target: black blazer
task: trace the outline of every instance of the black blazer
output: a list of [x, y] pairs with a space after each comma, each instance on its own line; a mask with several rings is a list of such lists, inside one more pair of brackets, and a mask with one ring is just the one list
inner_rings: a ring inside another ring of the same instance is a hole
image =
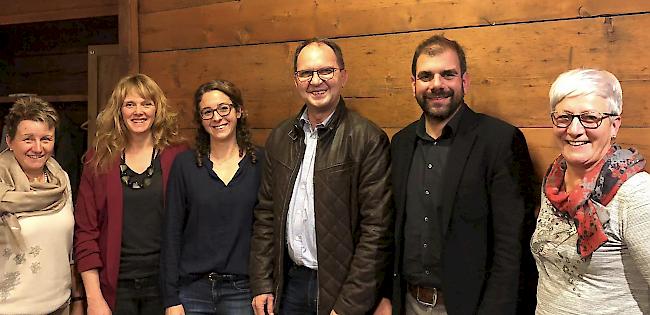
[[[536, 194], [532, 186], [533, 169], [524, 135], [517, 128], [495, 118], [465, 108], [449, 153], [444, 178], [442, 213], [443, 230], [442, 263], [442, 285], [447, 311], [450, 315], [461, 314], [515, 314], [517, 305], [520, 265], [522, 253], [524, 217], [532, 212], [530, 198]], [[392, 296], [394, 314], [402, 314], [405, 283], [400, 277], [406, 198], [407, 180], [416, 143], [416, 121], [400, 131], [393, 138], [391, 146], [392, 160], [392, 177], [396, 211], [395, 256], [393, 269]]]

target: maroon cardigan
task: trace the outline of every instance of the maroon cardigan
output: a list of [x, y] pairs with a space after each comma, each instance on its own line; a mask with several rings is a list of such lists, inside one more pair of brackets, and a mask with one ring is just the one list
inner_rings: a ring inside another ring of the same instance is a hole
[[[97, 268], [99, 273], [100, 286], [103, 296], [110, 308], [114, 310], [120, 261], [123, 212], [123, 189], [121, 181], [119, 168], [120, 160], [117, 159], [107, 173], [97, 174], [92, 167], [84, 167], [74, 211], [75, 222], [74, 245], [75, 262], [79, 273]], [[160, 159], [162, 171], [163, 191], [165, 193], [170, 170], [175, 157], [179, 153], [188, 149], [184, 144], [167, 148], [161, 152]], [[90, 150], [87, 155], [88, 161], [94, 153]]]

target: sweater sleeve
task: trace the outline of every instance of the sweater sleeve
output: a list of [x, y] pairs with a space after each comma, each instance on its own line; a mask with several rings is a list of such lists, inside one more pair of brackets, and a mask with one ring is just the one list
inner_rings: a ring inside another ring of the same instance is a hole
[[647, 237], [650, 230], [650, 174], [643, 172], [631, 177], [624, 185], [618, 193], [624, 193], [621, 190], [625, 189], [625, 197], [621, 205], [622, 223], [622, 236], [629, 249], [633, 259], [646, 282], [650, 286], [650, 238]]
[[167, 198], [163, 229], [163, 241], [161, 251], [161, 268], [163, 305], [165, 308], [180, 304], [179, 295], [179, 264], [182, 242], [183, 227], [185, 221], [187, 205], [186, 200], [186, 186], [183, 174], [181, 159], [176, 159], [171, 168], [167, 188]]
[[85, 164], [82, 174], [74, 213], [75, 220], [74, 243], [74, 257], [77, 268], [79, 272], [95, 269], [101, 269], [103, 265], [100, 254], [99, 239], [102, 216], [100, 212], [105, 211], [101, 205], [104, 196], [98, 195], [106, 190], [96, 187], [99, 183], [97, 176], [91, 166]]

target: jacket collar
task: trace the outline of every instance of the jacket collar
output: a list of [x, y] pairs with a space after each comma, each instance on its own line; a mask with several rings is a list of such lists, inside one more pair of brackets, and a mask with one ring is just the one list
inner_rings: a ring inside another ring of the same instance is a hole
[[[322, 138], [332, 133], [330, 132], [336, 129], [347, 114], [347, 108], [342, 96], [340, 98], [333, 115], [329, 119], [324, 127], [325, 128], [319, 128], [319, 137]], [[302, 114], [307, 110], [307, 105], [305, 104], [295, 117], [293, 123], [293, 128], [289, 131], [289, 135], [293, 141], [304, 135], [302, 128], [301, 120]]]
[[444, 176], [446, 183], [443, 188], [442, 212], [443, 236], [447, 233], [451, 216], [456, 199], [458, 189], [466, 164], [475, 142], [478, 134], [474, 132], [480, 116], [467, 107], [460, 121], [458, 127], [458, 132], [455, 138], [448, 156], [448, 164], [444, 172]]

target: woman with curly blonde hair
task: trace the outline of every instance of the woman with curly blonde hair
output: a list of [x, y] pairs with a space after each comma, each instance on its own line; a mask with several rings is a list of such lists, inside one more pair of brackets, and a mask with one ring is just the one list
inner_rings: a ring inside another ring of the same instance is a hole
[[143, 74], [125, 76], [117, 84], [105, 107], [98, 116], [96, 137], [92, 148], [86, 155], [75, 211], [75, 259], [85, 287], [88, 304], [88, 314], [159, 314], [163, 312], [159, 291], [159, 272], [160, 240], [165, 191], [170, 168], [175, 156], [186, 148], [181, 142], [176, 121], [176, 114], [171, 112], [166, 97], [155, 81]]

